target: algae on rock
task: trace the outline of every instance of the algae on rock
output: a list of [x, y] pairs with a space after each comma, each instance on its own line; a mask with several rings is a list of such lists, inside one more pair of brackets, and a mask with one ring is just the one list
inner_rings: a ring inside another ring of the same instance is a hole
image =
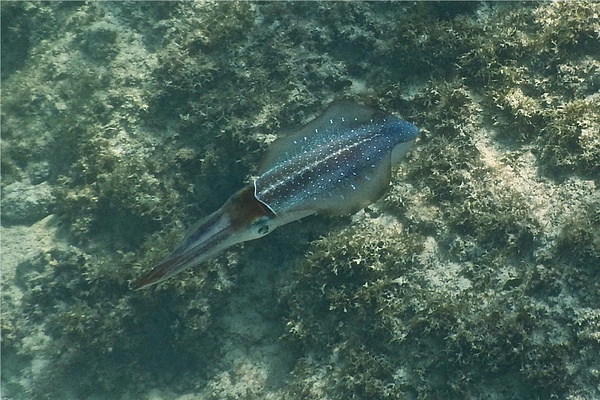
[[[2, 233], [45, 230], [53, 239], [24, 254], [3, 255], [2, 323], [3, 393], [12, 398], [177, 397], [269, 399], [526, 398], [591, 398], [600, 396], [599, 237], [600, 115], [599, 6], [596, 2], [492, 3], [116, 2], [63, 3], [2, 2]], [[269, 240], [249, 243], [150, 291], [130, 292], [126, 282], [164, 257], [193, 222], [215, 209], [255, 173], [267, 143], [312, 119], [331, 99], [348, 97], [398, 114], [421, 128], [418, 144], [397, 170], [386, 198], [350, 218], [316, 218], [279, 230]], [[250, 315], [255, 328], [252, 335], [241, 332]], [[36, 187], [35, 201], [19, 203]]]

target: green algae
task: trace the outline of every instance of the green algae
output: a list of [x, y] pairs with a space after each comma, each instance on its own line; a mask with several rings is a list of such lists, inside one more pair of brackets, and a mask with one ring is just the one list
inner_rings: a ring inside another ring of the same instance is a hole
[[[459, 398], [597, 398], [600, 364], [599, 270], [600, 77], [598, 4], [592, 2], [420, 4], [336, 3], [2, 3], [2, 189], [27, 181], [52, 187], [53, 242], [23, 255], [3, 242], [2, 338], [3, 394], [11, 398], [93, 398], [154, 397], [336, 399]], [[351, 218], [316, 219], [280, 229], [269, 241], [250, 243], [150, 291], [130, 292], [126, 282], [158, 261], [183, 235], [184, 227], [215, 209], [254, 173], [264, 149], [276, 135], [293, 130], [319, 112], [332, 98], [351, 97], [401, 115], [421, 128], [419, 143], [395, 173], [392, 187], [381, 201]], [[29, 228], [31, 243], [46, 225], [23, 219], [16, 227], [3, 215], [3, 238]]]

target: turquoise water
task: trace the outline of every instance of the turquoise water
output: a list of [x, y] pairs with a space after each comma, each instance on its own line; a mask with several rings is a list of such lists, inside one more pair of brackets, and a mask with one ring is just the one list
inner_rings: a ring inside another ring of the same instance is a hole
[[[2, 399], [277, 399], [600, 398], [600, 315], [598, 291], [600, 256], [600, 113], [599, 6], [595, 3], [328, 3], [312, 2], [210, 3], [174, 2], [40, 3], [2, 2], [2, 221]], [[334, 99], [350, 99], [401, 116], [421, 129], [415, 148], [393, 172], [391, 186], [381, 200], [350, 217], [314, 216], [278, 229], [266, 238], [233, 247], [218, 257], [146, 291], [131, 291], [127, 283], [147, 271], [173, 249], [190, 226], [213, 211], [257, 174], [266, 149], [274, 139], [293, 132], [317, 115]]]

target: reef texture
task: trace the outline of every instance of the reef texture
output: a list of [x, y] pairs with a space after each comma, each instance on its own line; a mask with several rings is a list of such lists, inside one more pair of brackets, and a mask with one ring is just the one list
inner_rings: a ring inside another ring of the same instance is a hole
[[[2, 394], [5, 399], [432, 399], [599, 399], [600, 393], [600, 3], [572, 1], [535, 3], [185, 2], [2, 2]], [[268, 143], [318, 115], [332, 99], [348, 98], [392, 112], [417, 125], [422, 132], [412, 152], [394, 173], [392, 185], [383, 200], [349, 218], [313, 217], [280, 229], [266, 240], [244, 244], [151, 290], [131, 292], [127, 282], [153, 266], [174, 246], [191, 223], [214, 210], [253, 175]]]

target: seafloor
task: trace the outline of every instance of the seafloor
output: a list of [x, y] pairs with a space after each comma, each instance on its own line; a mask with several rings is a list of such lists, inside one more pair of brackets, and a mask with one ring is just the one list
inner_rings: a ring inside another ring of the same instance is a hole
[[[600, 3], [575, 1], [532, 3], [191, 2], [1, 2], [2, 153], [2, 399], [600, 399]], [[330, 101], [344, 97], [395, 113], [419, 126], [421, 133], [413, 151], [394, 172], [390, 190], [379, 202], [351, 217], [312, 217], [279, 229], [267, 238], [233, 248], [214, 260], [148, 290], [131, 292], [127, 282], [148, 270], [174, 246], [191, 223], [214, 210], [254, 175], [268, 144], [319, 114]]]

